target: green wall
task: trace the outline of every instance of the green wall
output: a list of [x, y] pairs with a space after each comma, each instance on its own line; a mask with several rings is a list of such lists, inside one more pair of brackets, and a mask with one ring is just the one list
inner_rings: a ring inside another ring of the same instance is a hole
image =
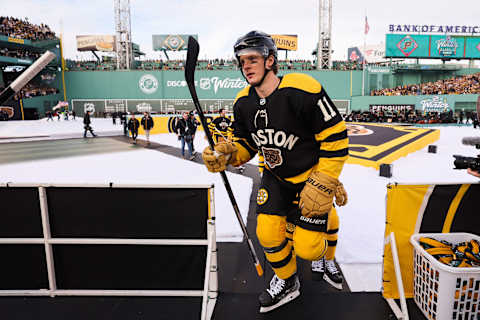
[[[175, 98], [182, 99], [190, 98], [189, 92], [184, 79], [184, 71], [70, 71], [65, 73], [66, 85], [68, 100], [75, 99], [167, 99]], [[197, 71], [195, 76], [198, 95], [200, 99], [234, 99], [238, 91], [247, 85], [239, 71]], [[358, 71], [308, 71], [307, 73], [322, 83], [332, 98], [337, 99], [350, 99], [351, 95], [361, 95], [361, 81], [362, 73]]]
[[23, 99], [23, 107], [26, 108], [36, 108], [39, 115], [44, 116], [46, 111], [52, 110], [53, 106], [57, 105], [58, 101], [63, 100], [63, 93], [58, 93], [60, 94], [55, 94], [51, 95], [34, 97], [34, 98]]
[[[190, 95], [184, 79], [184, 71], [70, 71], [65, 73], [67, 100], [78, 99], [190, 99]], [[350, 110], [367, 110], [370, 104], [415, 104], [418, 108], [422, 106], [421, 102], [434, 96], [368, 96], [371, 89], [387, 88], [399, 85], [414, 84], [473, 73], [480, 72], [480, 69], [463, 69], [455, 71], [408, 70], [400, 72], [395, 72], [387, 68], [383, 68], [387, 70], [365, 71], [365, 92], [366, 96], [362, 96], [362, 71], [302, 71], [318, 80], [326, 89], [333, 100], [351, 100]], [[197, 93], [200, 99], [233, 99], [236, 95], [246, 84], [239, 71], [213, 71], [199, 70], [195, 74]], [[439, 97], [435, 102], [442, 101], [446, 103], [452, 108], [458, 107], [470, 109], [474, 107], [477, 95], [447, 95]]]

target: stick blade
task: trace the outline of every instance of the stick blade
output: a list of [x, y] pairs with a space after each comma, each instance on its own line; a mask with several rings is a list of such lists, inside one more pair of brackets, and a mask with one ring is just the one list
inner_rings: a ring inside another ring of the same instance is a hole
[[185, 71], [185, 77], [187, 84], [194, 84], [194, 74], [199, 53], [199, 45], [197, 41], [194, 37], [190, 36], [189, 35], [188, 42], [187, 53], [187, 57]]

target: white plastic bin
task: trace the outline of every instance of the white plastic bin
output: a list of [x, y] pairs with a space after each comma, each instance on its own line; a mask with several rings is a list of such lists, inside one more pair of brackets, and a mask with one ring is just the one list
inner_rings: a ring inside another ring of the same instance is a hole
[[427, 319], [442, 320], [480, 320], [480, 267], [464, 268], [452, 267], [442, 263], [425, 251], [418, 241], [422, 237], [428, 237], [438, 240], [445, 240], [454, 245], [462, 242], [469, 241], [473, 239], [480, 241], [480, 236], [468, 233], [424, 233], [411, 235], [410, 241], [414, 248], [414, 299], [417, 305], [422, 311]]

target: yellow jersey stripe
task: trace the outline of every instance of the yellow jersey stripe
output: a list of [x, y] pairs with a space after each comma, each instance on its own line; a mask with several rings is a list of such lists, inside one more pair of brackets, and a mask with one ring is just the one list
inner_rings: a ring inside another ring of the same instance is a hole
[[308, 75], [304, 74], [296, 73], [290, 73], [292, 74], [287, 74], [283, 76], [282, 80], [279, 86], [279, 89], [284, 88], [293, 88], [297, 89], [311, 93], [318, 93], [321, 91], [322, 87], [320, 83], [312, 77]]
[[346, 130], [346, 125], [344, 121], [342, 121], [329, 128], [325, 129], [319, 133], [318, 132], [315, 136], [316, 141], [322, 141], [324, 140], [331, 135], [342, 132], [342, 131]]
[[322, 142], [320, 148], [321, 150], [330, 151], [336, 151], [342, 149], [348, 148], [349, 141], [348, 138], [337, 141], [329, 142]]
[[248, 96], [249, 91], [250, 89], [250, 85], [248, 85], [248, 86], [242, 89], [237, 95], [235, 99], [233, 104], [235, 104], [237, 100], [241, 98], [241, 97]]

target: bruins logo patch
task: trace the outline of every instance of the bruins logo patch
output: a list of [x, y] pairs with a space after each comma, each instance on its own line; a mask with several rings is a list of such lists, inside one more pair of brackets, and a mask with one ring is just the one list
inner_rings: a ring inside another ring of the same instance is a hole
[[283, 163], [283, 159], [281, 154], [281, 150], [276, 148], [270, 148], [262, 147], [262, 152], [264, 156], [264, 160], [272, 170], [274, 167], [279, 166]]
[[258, 190], [257, 197], [257, 203], [258, 205], [262, 205], [266, 203], [268, 199], [268, 192], [263, 188], [262, 188]]

